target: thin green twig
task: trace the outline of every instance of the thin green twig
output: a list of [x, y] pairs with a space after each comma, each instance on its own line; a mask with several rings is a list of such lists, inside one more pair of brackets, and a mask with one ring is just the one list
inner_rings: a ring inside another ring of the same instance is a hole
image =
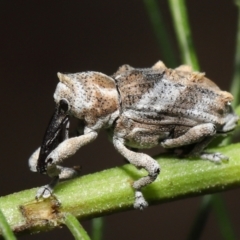
[[90, 239], [95, 240], [99, 240], [103, 239], [103, 232], [104, 218], [102, 217], [98, 217], [100, 218], [94, 218], [92, 221], [92, 238]]
[[206, 224], [206, 220], [208, 217], [211, 210], [212, 196], [213, 195], [207, 195], [202, 199], [201, 204], [196, 217], [193, 225], [192, 226], [190, 233], [187, 239], [190, 240], [196, 240], [200, 239], [202, 233]]
[[[187, 13], [185, 0], [169, 0], [170, 7], [178, 40], [182, 57], [184, 63], [192, 66], [194, 70], [199, 70], [199, 64], [197, 59], [197, 55], [193, 43]], [[201, 235], [201, 231], [205, 225], [210, 211], [210, 207], [215, 201], [215, 196], [204, 196], [201, 204], [200, 209], [196, 217], [195, 223], [193, 227], [189, 236], [189, 239], [199, 239]], [[226, 224], [228, 232], [231, 232], [231, 235], [234, 236], [233, 230], [231, 226], [230, 219], [229, 219], [225, 209], [224, 210], [223, 205], [216, 205], [215, 210], [216, 215], [220, 212], [224, 218], [218, 218], [218, 222], [221, 228], [223, 224]], [[222, 233], [225, 238], [225, 232], [222, 232]]]
[[236, 4], [238, 8], [238, 23], [236, 41], [235, 59], [234, 66], [234, 71], [232, 83], [231, 88], [231, 93], [233, 94], [234, 98], [234, 100], [232, 104], [233, 108], [237, 108], [235, 107], [240, 104], [240, 0], [235, 0]]
[[229, 240], [233, 240], [237, 239], [234, 232], [231, 224], [229, 220], [230, 219], [229, 216], [228, 212], [226, 211], [226, 207], [222, 197], [218, 194], [214, 194], [212, 198], [212, 206], [214, 210], [216, 217], [217, 217], [220, 228], [221, 236], [222, 234], [223, 239]]
[[13, 233], [9, 225], [6, 220], [6, 219], [1, 210], [0, 211], [0, 232], [2, 232], [2, 234], [5, 240], [16, 240], [16, 238]]
[[79, 222], [76, 218], [76, 217], [71, 214], [68, 213], [65, 215], [64, 222], [68, 228], [69, 229], [76, 240], [91, 240], [84, 228], [83, 228]]
[[199, 70], [199, 64], [198, 62], [196, 53], [192, 39], [191, 32], [189, 24], [185, 1], [186, 0], [169, 0], [169, 4], [173, 19], [179, 45], [183, 62], [193, 67], [194, 70]]
[[[45, 231], [49, 230], [61, 224], [64, 213], [70, 213], [79, 219], [90, 219], [125, 210], [133, 209], [134, 195], [134, 191], [132, 187], [132, 183], [141, 177], [146, 176], [146, 171], [137, 169], [133, 166], [129, 164], [123, 166], [84, 176], [60, 183], [56, 187], [54, 193], [56, 200], [52, 199], [48, 199], [39, 201], [34, 200], [37, 189], [32, 189], [9, 195], [4, 197], [0, 197], [0, 206], [9, 224], [16, 234], [26, 232], [31, 233]], [[226, 155], [231, 159], [228, 163], [216, 164], [198, 159], [181, 159], [181, 161], [173, 156], [165, 156], [161, 155], [158, 159], [162, 172], [156, 181], [143, 189], [143, 193], [150, 205], [171, 201], [192, 196], [197, 196], [239, 187], [240, 185], [240, 163], [239, 159], [240, 151], [240, 143], [220, 148], [214, 150]], [[21, 205], [21, 211], [18, 210]]]
[[155, 34], [158, 42], [159, 47], [161, 51], [163, 58], [162, 60], [166, 63], [167, 66], [171, 67], [175, 67], [178, 65], [173, 48], [173, 46], [172, 41], [166, 28], [166, 24], [164, 24], [164, 20], [163, 20], [160, 8], [157, 0], [143, 0], [144, 3], [147, 11]]

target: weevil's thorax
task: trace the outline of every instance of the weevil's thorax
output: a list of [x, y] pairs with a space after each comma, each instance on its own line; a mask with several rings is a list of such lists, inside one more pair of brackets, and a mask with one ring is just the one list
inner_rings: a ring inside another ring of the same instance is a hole
[[63, 97], [69, 101], [70, 107], [69, 114], [79, 119], [84, 120], [89, 127], [94, 126], [100, 121], [102, 125], [106, 125], [110, 119], [112, 114], [118, 110], [118, 97], [116, 87], [113, 79], [101, 73], [95, 72], [81, 72], [83, 73], [67, 74], [59, 74], [60, 83], [57, 86], [56, 90], [54, 94], [54, 98], [57, 104]]

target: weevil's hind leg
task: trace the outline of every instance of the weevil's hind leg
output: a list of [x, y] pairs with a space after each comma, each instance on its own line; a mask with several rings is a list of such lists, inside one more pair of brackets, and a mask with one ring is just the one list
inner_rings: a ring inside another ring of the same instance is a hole
[[201, 141], [207, 137], [211, 137], [215, 135], [216, 133], [216, 129], [214, 124], [210, 123], [206, 123], [204, 124], [198, 125], [189, 129], [186, 133], [176, 138], [164, 140], [161, 144], [164, 148], [175, 148], [179, 147], [196, 143], [200, 141]]
[[203, 152], [200, 155], [201, 159], [203, 159], [211, 161], [216, 163], [220, 163], [224, 161], [224, 162], [229, 160], [229, 158], [221, 153], [217, 152], [213, 153]]
[[132, 164], [137, 167], [143, 168], [148, 172], [148, 176], [143, 177], [133, 183], [133, 187], [136, 191], [135, 193], [135, 197], [134, 208], [142, 210], [143, 209], [148, 206], [148, 204], [143, 195], [141, 191], [141, 188], [151, 183], [156, 179], [160, 172], [160, 168], [158, 163], [153, 159], [149, 156], [143, 153], [139, 153], [131, 151], [127, 148], [124, 146], [123, 141], [122, 139], [115, 137], [113, 139], [113, 143], [115, 147], [119, 152], [121, 154]]
[[187, 154], [187, 157], [198, 156], [202, 159], [211, 161], [216, 163], [220, 163], [223, 161], [227, 161], [229, 158], [226, 156], [218, 152], [212, 153], [210, 153], [203, 151], [207, 146], [214, 138], [215, 137], [206, 137], [204, 140], [196, 144], [189, 154]]
[[[228, 157], [220, 153], [209, 153], [203, 152], [203, 151], [207, 145], [211, 142], [214, 137], [216, 133], [216, 129], [213, 123], [207, 123], [199, 125], [198, 125], [190, 129], [183, 135], [177, 138], [173, 139], [167, 139], [160, 144], [165, 148], [175, 148], [192, 144], [196, 143], [193, 149], [190, 153], [185, 156], [189, 157], [197, 157], [197, 156], [203, 159], [219, 163], [225, 160], [228, 160]], [[200, 142], [198, 141], [201, 140]]]

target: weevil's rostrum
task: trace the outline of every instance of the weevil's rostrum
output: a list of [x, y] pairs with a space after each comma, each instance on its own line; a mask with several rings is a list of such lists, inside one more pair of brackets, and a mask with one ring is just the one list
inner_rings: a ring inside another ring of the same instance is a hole
[[[134, 182], [135, 196], [134, 208], [143, 209], [148, 205], [140, 189], [153, 182], [160, 173], [160, 166], [155, 160], [146, 154], [132, 151], [131, 147], [141, 149], [154, 147], [159, 145], [165, 148], [176, 149], [186, 156], [195, 156], [216, 162], [229, 159], [220, 153], [208, 153], [203, 150], [216, 135], [228, 133], [234, 129], [239, 119], [232, 109], [231, 104], [233, 97], [230, 93], [220, 90], [218, 86], [206, 77], [203, 73], [193, 72], [189, 66], [184, 65], [174, 69], [167, 68], [160, 60], [152, 68], [138, 69], [123, 64], [113, 76], [108, 76], [98, 72], [85, 72], [73, 74], [58, 74], [59, 80], [54, 96], [56, 104], [56, 110], [47, 130], [41, 147], [35, 151], [29, 160], [30, 170], [46, 173], [53, 178], [51, 183], [40, 188], [37, 193], [37, 198], [50, 196], [58, 180], [74, 177], [77, 173], [75, 169], [63, 167], [59, 165], [62, 161], [71, 156], [80, 148], [95, 139], [102, 128], [108, 128], [113, 144], [119, 153], [123, 155], [134, 166], [146, 169], [148, 175]], [[68, 138], [69, 120], [70, 115], [78, 119], [84, 124], [83, 135]], [[59, 140], [62, 133], [63, 139]]]

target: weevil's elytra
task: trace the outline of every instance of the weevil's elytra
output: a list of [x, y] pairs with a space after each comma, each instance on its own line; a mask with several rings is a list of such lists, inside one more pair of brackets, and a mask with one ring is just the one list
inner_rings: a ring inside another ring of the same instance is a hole
[[[193, 72], [189, 66], [181, 66], [175, 69], [168, 69], [160, 60], [152, 68], [136, 69], [128, 65], [124, 65], [111, 77], [98, 72], [86, 72], [71, 74], [64, 74], [58, 73], [59, 82], [54, 94], [54, 99], [56, 103], [56, 109], [47, 130], [41, 147], [35, 151], [29, 160], [30, 170], [48, 174], [53, 178], [52, 182], [38, 190], [36, 197], [49, 197], [59, 179], [71, 178], [77, 175], [77, 171], [72, 168], [66, 168], [59, 165], [66, 159], [74, 154], [78, 149], [94, 140], [98, 135], [100, 129], [105, 128], [109, 129], [110, 136], [117, 151], [127, 159], [134, 166], [146, 169], [148, 175], [134, 182], [135, 196], [134, 208], [143, 209], [148, 205], [140, 189], [153, 182], [160, 173], [160, 167], [156, 161], [146, 154], [139, 152], [132, 152], [131, 148], [141, 149], [154, 147], [160, 145], [165, 148], [170, 148], [182, 150], [186, 156], [196, 156], [216, 162], [220, 162], [228, 158], [220, 153], [208, 153], [203, 150], [215, 136], [232, 131], [236, 126], [238, 119], [231, 106], [233, 97], [230, 93], [220, 90], [216, 84], [207, 78], [204, 73]], [[68, 138], [69, 120], [70, 115], [77, 118], [83, 127], [80, 136]], [[62, 140], [59, 136], [64, 136]]]

